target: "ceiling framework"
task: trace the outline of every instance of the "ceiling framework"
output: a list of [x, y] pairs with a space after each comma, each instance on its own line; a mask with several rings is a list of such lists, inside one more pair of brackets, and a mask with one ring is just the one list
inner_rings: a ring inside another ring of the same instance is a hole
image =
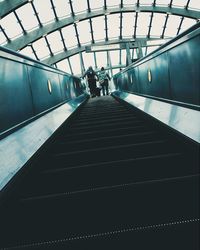
[[[116, 44], [124, 44], [123, 49], [125, 49], [125, 45], [130, 43], [134, 45], [130, 46], [129, 44], [129, 48], [132, 49], [136, 49], [141, 46], [141, 47], [145, 47], [145, 48], [149, 46], [150, 47], [154, 45], [148, 45], [148, 42], [151, 41], [157, 41], [156, 46], [161, 46], [163, 43], [161, 39], [157, 38], [147, 38], [143, 37], [145, 38], [134, 39], [136, 40], [130, 39], [117, 39], [101, 42], [97, 42], [94, 44], [89, 44], [85, 46], [79, 46], [70, 50], [65, 50], [57, 54], [42, 60], [43, 63], [50, 65], [52, 65], [61, 61], [64, 60], [64, 59], [83, 52], [86, 51], [86, 47], [91, 47], [89, 46], [93, 45], [97, 47], [100, 46], [104, 46]], [[107, 51], [107, 49], [101, 49], [103, 50], [98, 50], [101, 51]], [[118, 49], [112, 49], [114, 51]], [[90, 53], [94, 53], [92, 50]]]
[[[110, 69], [115, 69], [127, 65], [123, 57], [130, 63], [151, 52], [153, 48], [147, 43], [161, 39], [164, 41], [177, 35], [181, 32], [188, 28], [200, 19], [200, 5], [194, 6], [194, 0], [133, 0], [99, 0], [99, 2], [92, 0], [54, 0], [45, 0], [41, 1], [37, 0], [0, 0], [0, 44], [6, 47], [23, 53], [36, 59], [59, 68], [63, 60], [67, 65], [67, 71], [77, 74], [81, 74], [88, 65], [87, 60], [96, 68], [100, 67], [99, 61], [105, 61], [105, 66]], [[88, 54], [85, 53], [85, 46], [97, 44], [108, 45], [114, 42], [123, 43], [128, 39], [133, 39], [137, 42], [135, 47], [129, 47], [129, 41], [124, 48], [117, 51], [92, 52]], [[80, 63], [79, 72], [72, 72], [73, 68], [76, 64], [77, 59]], [[161, 45], [163, 42], [156, 41], [155, 48]], [[15, 25], [10, 29], [9, 22]], [[28, 25], [29, 19], [32, 23]], [[113, 62], [113, 56], [116, 56]], [[128, 60], [127, 55], [130, 55]]]

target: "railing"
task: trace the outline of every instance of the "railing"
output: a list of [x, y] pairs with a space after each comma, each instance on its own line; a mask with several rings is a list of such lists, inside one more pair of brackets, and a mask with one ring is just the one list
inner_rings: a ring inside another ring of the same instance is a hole
[[200, 23], [199, 23], [165, 44], [155, 51], [134, 63], [119, 73], [115, 75], [113, 79], [115, 84], [115, 88], [121, 91], [125, 91], [136, 94], [152, 96], [158, 98], [162, 98], [174, 101], [181, 102], [191, 105], [200, 105], [200, 72], [199, 68], [200, 62]]
[[113, 77], [115, 89], [113, 96], [126, 102], [153, 117], [184, 136], [191, 139], [196, 142], [200, 143], [200, 112], [197, 110], [200, 110], [200, 72], [199, 68], [200, 62], [200, 23], [199, 23], [165, 44], [155, 51], [124, 69]]
[[19, 176], [23, 169], [27, 169], [26, 167], [32, 158], [40, 149], [43, 145], [80, 105], [87, 100], [88, 95], [85, 91], [85, 87], [79, 78], [70, 75], [12, 51], [8, 50], [4, 48], [0, 48], [0, 191], [7, 187], [15, 179], [16, 175]]
[[26, 123], [70, 100], [84, 93], [84, 87], [81, 83], [80, 79], [54, 68], [10, 50], [0, 47], [0, 105], [0, 136], [2, 137], [13, 129]]

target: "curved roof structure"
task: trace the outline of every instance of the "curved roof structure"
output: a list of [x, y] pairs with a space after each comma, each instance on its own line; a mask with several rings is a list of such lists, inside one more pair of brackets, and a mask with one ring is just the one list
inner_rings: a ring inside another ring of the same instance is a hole
[[110, 69], [112, 74], [134, 61], [152, 51], [167, 40], [172, 38], [193, 25], [200, 20], [200, 0], [93, 0], [0, 0], [0, 44], [6, 47], [20, 52], [28, 56], [59, 68], [73, 74], [79, 75], [90, 65], [97, 69], [103, 66], [108, 69]]

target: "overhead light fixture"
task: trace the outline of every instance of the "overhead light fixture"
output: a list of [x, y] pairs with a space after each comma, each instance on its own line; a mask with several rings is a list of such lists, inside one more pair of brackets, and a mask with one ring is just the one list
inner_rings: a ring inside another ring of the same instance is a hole
[[147, 46], [154, 46], [161, 45], [167, 42], [169, 40], [165, 39], [159, 39], [161, 40], [157, 39], [159, 40], [151, 40], [147, 41]]
[[95, 45], [91, 46], [91, 52], [99, 51], [112, 50], [120, 49], [120, 44], [110, 44], [106, 45]]

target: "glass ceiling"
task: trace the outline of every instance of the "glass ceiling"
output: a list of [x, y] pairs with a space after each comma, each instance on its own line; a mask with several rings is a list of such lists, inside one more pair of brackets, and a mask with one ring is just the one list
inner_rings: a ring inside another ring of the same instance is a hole
[[[126, 58], [127, 51], [122, 47], [117, 50], [104, 51], [85, 53], [85, 45], [109, 44], [113, 42], [126, 41], [123, 39], [134, 40], [138, 42], [134, 46], [130, 48], [131, 61], [137, 60], [141, 55], [141, 51], [144, 56], [160, 46], [165, 41], [174, 37], [198, 22], [200, 17], [200, 0], [26, 0], [23, 5], [18, 1], [21, 7], [17, 7], [5, 14], [0, 20], [0, 45], [12, 48], [30, 57], [52, 65], [60, 69], [73, 74], [80, 75], [87, 67], [91, 65], [98, 70], [102, 66], [111, 70], [111, 74], [118, 72], [120, 68], [125, 67], [127, 63]], [[6, 4], [6, 0], [0, 0], [0, 9], [2, 4]]]

